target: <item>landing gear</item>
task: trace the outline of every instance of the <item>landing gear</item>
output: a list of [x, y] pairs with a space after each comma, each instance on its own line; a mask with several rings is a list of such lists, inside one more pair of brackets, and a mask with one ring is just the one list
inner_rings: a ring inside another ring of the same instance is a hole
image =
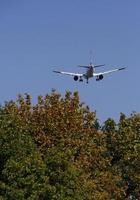
[[80, 76], [79, 82], [83, 82], [83, 80]]

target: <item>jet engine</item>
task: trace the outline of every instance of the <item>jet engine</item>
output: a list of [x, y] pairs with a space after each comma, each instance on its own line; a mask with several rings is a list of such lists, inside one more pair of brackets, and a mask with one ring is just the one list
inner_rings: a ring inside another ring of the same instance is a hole
[[97, 75], [96, 81], [99, 81], [103, 79], [103, 75], [102, 74], [98, 76]]
[[78, 76], [74, 76], [74, 80], [77, 81], [78, 80]]

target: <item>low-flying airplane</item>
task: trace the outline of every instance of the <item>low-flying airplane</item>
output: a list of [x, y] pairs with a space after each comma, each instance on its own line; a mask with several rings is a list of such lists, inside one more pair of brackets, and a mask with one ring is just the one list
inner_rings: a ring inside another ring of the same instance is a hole
[[96, 79], [96, 81], [102, 80], [104, 77], [104, 75], [108, 74], [122, 70], [123, 70], [127, 67], [118, 68], [107, 71], [97, 73], [95, 72], [95, 68], [102, 67], [100, 66], [105, 66], [104, 64], [102, 65], [94, 65], [91, 63], [88, 65], [79, 65], [77, 66], [82, 67], [86, 69], [86, 72], [84, 73], [75, 73], [62, 71], [54, 70], [53, 72], [61, 74], [73, 76], [73, 78], [75, 81], [79, 81], [78, 80], [82, 82], [83, 81], [83, 77], [84, 79], [85, 77], [87, 84], [90, 77], [91, 78], [95, 77]]

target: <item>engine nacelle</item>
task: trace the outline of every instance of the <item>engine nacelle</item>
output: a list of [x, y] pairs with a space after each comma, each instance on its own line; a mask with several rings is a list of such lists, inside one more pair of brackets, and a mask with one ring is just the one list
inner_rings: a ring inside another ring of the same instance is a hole
[[74, 76], [74, 80], [77, 81], [78, 80], [78, 76]]
[[99, 81], [103, 79], [103, 75], [102, 74], [98, 76], [97, 75], [96, 81]]

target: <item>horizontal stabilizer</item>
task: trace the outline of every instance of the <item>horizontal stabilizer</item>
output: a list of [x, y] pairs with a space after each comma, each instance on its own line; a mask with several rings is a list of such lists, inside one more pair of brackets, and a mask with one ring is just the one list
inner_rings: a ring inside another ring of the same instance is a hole
[[105, 64], [100, 64], [102, 65], [95, 65], [94, 68], [105, 66]]
[[91, 66], [94, 68], [105, 66], [105, 64], [97, 65], [95, 65], [95, 66], [91, 64], [92, 65], [78, 65], [78, 67], [81, 67], [89, 69]]
[[78, 65], [78, 67], [87, 68], [87, 69], [91, 67], [89, 65], [85, 66], [87, 65]]

